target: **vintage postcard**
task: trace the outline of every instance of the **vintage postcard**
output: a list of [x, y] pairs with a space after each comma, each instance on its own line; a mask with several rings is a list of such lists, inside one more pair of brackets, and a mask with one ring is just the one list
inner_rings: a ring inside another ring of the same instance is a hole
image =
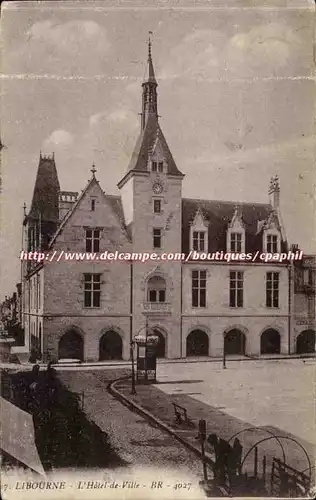
[[251, 497], [306, 498], [315, 496], [315, 331], [316, 232], [315, 227], [315, 4], [313, 0], [155, 0], [63, 1], [3, 2], [1, 14], [1, 295], [0, 299], [1, 449], [1, 497], [5, 500], [157, 499], [196, 500], [211, 497]]

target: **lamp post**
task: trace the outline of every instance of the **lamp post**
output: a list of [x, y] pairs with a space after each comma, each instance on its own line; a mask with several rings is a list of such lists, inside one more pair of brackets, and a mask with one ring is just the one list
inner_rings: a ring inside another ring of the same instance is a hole
[[225, 342], [225, 338], [226, 334], [224, 332], [223, 337], [223, 351], [222, 368], [225, 369], [226, 369], [226, 359]]
[[136, 395], [135, 380], [135, 374], [134, 355], [134, 349], [135, 341], [131, 340], [130, 345], [130, 352], [132, 364], [132, 384], [131, 393], [132, 395]]

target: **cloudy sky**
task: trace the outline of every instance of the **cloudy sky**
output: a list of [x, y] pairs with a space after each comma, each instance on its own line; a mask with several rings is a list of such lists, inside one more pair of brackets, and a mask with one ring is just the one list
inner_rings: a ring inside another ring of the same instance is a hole
[[94, 160], [102, 188], [109, 194], [117, 193], [116, 185], [125, 172], [140, 128], [141, 84], [146, 62], [148, 29], [153, 31], [153, 56], [158, 82], [160, 122], [179, 169], [186, 174], [183, 184], [183, 196], [199, 198], [267, 202], [269, 178], [279, 173], [283, 217], [290, 242], [297, 243], [307, 252], [316, 252], [313, 223], [315, 215], [315, 89], [313, 47], [314, 27], [314, 0], [201, 0], [195, 8], [193, 0], [112, 1], [98, 2], [20, 2], [4, 4], [2, 15], [2, 140], [6, 147], [2, 153], [2, 213], [1, 296], [12, 292], [19, 277], [19, 255], [21, 244], [21, 225], [24, 201], [30, 207], [40, 150], [46, 153], [54, 152], [62, 190], [82, 190], [89, 178], [91, 165]]

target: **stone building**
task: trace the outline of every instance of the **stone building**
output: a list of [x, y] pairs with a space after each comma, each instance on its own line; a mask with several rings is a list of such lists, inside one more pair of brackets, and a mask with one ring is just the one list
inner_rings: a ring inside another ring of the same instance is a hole
[[315, 301], [316, 269], [316, 255], [304, 255], [302, 261], [296, 263], [294, 269], [293, 318], [293, 331], [291, 352], [299, 354], [314, 353], [316, 340], [315, 336], [316, 326]]
[[[54, 156], [40, 156], [31, 209], [24, 221], [24, 251], [40, 251], [45, 256], [41, 262], [22, 260], [23, 321], [28, 345], [42, 354], [45, 359], [70, 358], [85, 360], [130, 359], [130, 340], [147, 326], [159, 336], [158, 356], [172, 358], [192, 356], [222, 356], [224, 348], [227, 354], [250, 355], [290, 353], [293, 342], [290, 321], [290, 273], [293, 266], [287, 262], [262, 262], [259, 257], [260, 252], [287, 252], [288, 248], [279, 208], [280, 187], [277, 178], [272, 179], [269, 192], [271, 199], [266, 204], [190, 199], [182, 198], [183, 175], [175, 161], [159, 124], [158, 113], [157, 84], [149, 45], [147, 76], [142, 85], [141, 130], [126, 173], [118, 183], [119, 195], [108, 195], [101, 189], [93, 166], [91, 179], [81, 194], [61, 191]], [[161, 259], [143, 261], [129, 260], [105, 261], [101, 256], [105, 252], [155, 252]], [[204, 253], [236, 252], [252, 256], [240, 261], [206, 260], [193, 258], [192, 250]], [[93, 252], [98, 256], [95, 260], [65, 260], [66, 252]], [[163, 260], [162, 254], [184, 254], [185, 260]]]

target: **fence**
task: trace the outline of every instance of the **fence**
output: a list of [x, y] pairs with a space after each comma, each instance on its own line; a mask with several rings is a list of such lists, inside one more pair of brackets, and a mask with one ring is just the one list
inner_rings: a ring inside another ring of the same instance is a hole
[[310, 487], [310, 478], [303, 472], [297, 470], [278, 459], [274, 458], [272, 463], [271, 480], [270, 492], [272, 496], [304, 497], [308, 494]]

